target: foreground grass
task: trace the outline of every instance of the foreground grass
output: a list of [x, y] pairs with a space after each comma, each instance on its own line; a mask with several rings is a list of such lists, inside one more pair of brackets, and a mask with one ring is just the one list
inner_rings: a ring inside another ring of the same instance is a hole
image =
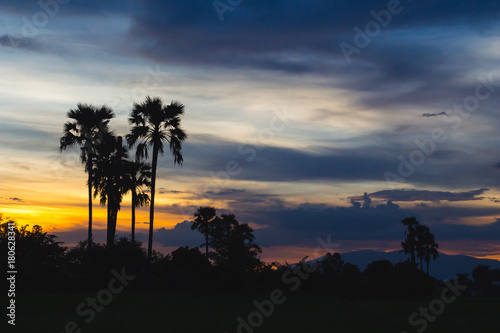
[[[15, 330], [8, 329], [13, 332], [65, 332], [66, 322], [74, 321], [82, 331], [95, 333], [104, 332], [221, 332], [237, 332], [237, 317], [247, 318], [250, 313], [256, 309], [252, 302], [267, 299], [266, 294], [256, 298], [249, 296], [211, 296], [189, 297], [172, 294], [125, 292], [114, 297], [111, 303], [98, 312], [94, 320], [88, 324], [83, 320], [89, 318], [76, 315], [76, 307], [90, 297], [95, 297], [95, 294], [46, 295], [21, 295], [17, 297], [18, 310]], [[408, 317], [422, 306], [427, 307], [431, 300], [418, 302], [410, 301], [356, 301], [325, 297], [288, 296], [284, 304], [276, 306], [274, 313], [268, 318], [253, 332], [292, 333], [332, 332], [339, 333], [366, 332], [417, 332], [417, 327], [412, 327], [408, 322]], [[496, 333], [500, 332], [500, 299], [460, 299], [447, 306], [443, 313], [430, 323], [425, 332], [449, 333]], [[71, 329], [66, 332], [78, 333], [77, 329]]]

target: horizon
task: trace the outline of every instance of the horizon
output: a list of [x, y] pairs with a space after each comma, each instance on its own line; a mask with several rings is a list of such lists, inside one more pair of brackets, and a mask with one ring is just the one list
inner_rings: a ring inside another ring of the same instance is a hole
[[[188, 137], [183, 144], [184, 165], [176, 167], [168, 150], [159, 159], [156, 194], [154, 249], [167, 253], [181, 246], [200, 246], [204, 239], [187, 225], [198, 207], [212, 205], [220, 214], [234, 213], [239, 221], [253, 227], [264, 261], [295, 261], [315, 253], [320, 238], [339, 243], [338, 253], [366, 250], [389, 252], [400, 249], [405, 229], [400, 220], [413, 215], [432, 230], [441, 253], [500, 260], [500, 150], [497, 137], [500, 124], [500, 60], [498, 56], [500, 3], [490, 1], [480, 4], [467, 0], [451, 11], [447, 4], [435, 4], [430, 12], [425, 4], [402, 2], [331, 3], [327, 1], [267, 4], [263, 1], [245, 2], [224, 11], [205, 1], [165, 3], [144, 1], [139, 4], [89, 1], [84, 6], [75, 2], [56, 2], [57, 8], [22, 2], [0, 5], [0, 47], [2, 76], [0, 80], [0, 214], [21, 224], [38, 225], [70, 246], [86, 239], [88, 223], [86, 176], [76, 148], [58, 152], [67, 112], [81, 102], [112, 107], [116, 116], [109, 124], [117, 135], [125, 136], [131, 130], [127, 122], [134, 103], [142, 103], [146, 96], [160, 96], [166, 104], [175, 99], [186, 106], [181, 125]], [[106, 241], [106, 208], [93, 201], [94, 240]], [[130, 235], [130, 194], [125, 195], [118, 216], [117, 234]], [[147, 245], [149, 207], [137, 208], [136, 237]], [[365, 29], [378, 26], [376, 33]]]

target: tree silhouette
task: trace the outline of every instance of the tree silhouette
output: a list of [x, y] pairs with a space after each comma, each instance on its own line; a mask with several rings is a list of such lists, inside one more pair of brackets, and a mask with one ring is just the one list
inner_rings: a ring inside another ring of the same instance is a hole
[[[67, 249], [62, 242], [57, 241], [57, 236], [44, 232], [41, 226], [35, 225], [29, 230], [28, 225], [21, 226], [14, 221], [10, 220], [4, 221], [0, 213], [0, 249], [5, 255], [5, 262], [7, 261], [8, 243], [7, 233], [12, 230], [15, 234], [15, 250], [16, 254], [15, 261], [16, 270], [23, 273], [17, 275], [16, 284], [16, 289], [18, 284], [23, 286], [18, 288], [24, 292], [33, 291], [47, 290], [51, 286], [56, 284], [56, 280], [60, 277], [60, 273], [63, 269], [65, 262], [65, 252]], [[9, 223], [14, 223], [14, 227], [9, 226]]]
[[144, 192], [143, 186], [147, 187], [151, 187], [151, 166], [147, 163], [136, 161], [129, 161], [126, 163], [127, 173], [131, 176], [127, 179], [129, 183], [127, 187], [130, 189], [132, 198], [131, 212], [132, 216], [131, 227], [131, 239], [133, 243], [135, 240], [135, 225], [136, 219], [135, 208], [144, 206], [149, 204], [150, 198], [148, 194]]
[[428, 276], [429, 274], [429, 266], [431, 258], [434, 260], [438, 258], [439, 256], [438, 247], [439, 249], [439, 244], [435, 242], [435, 237], [431, 232], [430, 234], [429, 229], [427, 229], [428, 232], [424, 234], [424, 240], [423, 244], [424, 250], [424, 259], [426, 262], [426, 271]]
[[152, 98], [147, 96], [145, 102], [139, 104], [135, 103], [129, 118], [129, 122], [132, 126], [131, 133], [126, 136], [130, 147], [139, 142], [136, 149], [136, 158], [141, 159], [148, 158], [148, 148], [152, 148], [152, 169], [151, 186], [150, 219], [148, 245], [148, 261], [151, 262], [153, 237], [155, 192], [158, 155], [159, 153], [163, 154], [165, 141], [169, 143], [170, 151], [174, 158], [174, 164], [182, 165], [183, 159], [181, 152], [181, 144], [185, 140], [186, 135], [179, 125], [181, 121], [180, 117], [184, 112], [184, 105], [178, 102], [172, 101], [171, 104], [165, 106], [159, 97]]
[[435, 260], [439, 255], [437, 250], [439, 246], [435, 241], [434, 235], [430, 231], [429, 227], [418, 222], [415, 217], [407, 217], [402, 222], [407, 228], [404, 233], [406, 237], [404, 241], [401, 244], [402, 248], [401, 253], [410, 254], [411, 262], [416, 265], [416, 258], [418, 257], [420, 264], [420, 269], [423, 273], [423, 262], [426, 261], [427, 267], [427, 274], [429, 274], [429, 265], [431, 258]]
[[426, 255], [426, 247], [425, 249], [427, 239], [428, 239], [430, 234], [429, 227], [424, 225], [419, 224], [415, 226], [415, 236], [416, 242], [415, 249], [416, 255], [418, 258], [420, 262], [420, 270], [423, 271], [423, 264], [424, 258]]
[[256, 244], [252, 229], [248, 224], [244, 224], [237, 221], [234, 214], [222, 214], [220, 218], [218, 217], [213, 220], [210, 236], [210, 244], [215, 251], [213, 255], [213, 259], [218, 266], [229, 268], [234, 271], [250, 271], [259, 266], [261, 262], [258, 257], [262, 252], [261, 248]]
[[85, 171], [88, 175], [87, 185], [88, 189], [89, 222], [88, 231], [88, 238], [87, 240], [89, 252], [92, 246], [92, 190], [93, 184], [92, 177], [93, 161], [97, 147], [110, 132], [108, 126], [109, 120], [114, 117], [114, 113], [109, 107], [105, 106], [98, 108], [92, 105], [79, 103], [76, 109], [72, 109], [67, 112], [67, 118], [71, 119], [64, 124], [63, 135], [60, 139], [60, 152], [72, 146], [78, 146], [80, 149], [80, 157], [81, 161], [85, 166]]
[[415, 230], [416, 236], [416, 252], [418, 257], [420, 261], [420, 268], [423, 272], [423, 261], [425, 261], [427, 265], [427, 274], [429, 274], [429, 265], [431, 257], [435, 260], [439, 255], [437, 250], [439, 246], [435, 241], [434, 235], [430, 231], [429, 227], [425, 225], [417, 225]]
[[199, 207], [197, 211], [194, 215], [195, 219], [191, 227], [192, 230], [197, 230], [205, 236], [206, 255], [208, 259], [209, 243], [209, 239], [211, 224], [215, 220], [216, 216], [216, 211], [214, 207], [205, 206], [207, 207]]
[[403, 252], [406, 254], [410, 254], [410, 259], [412, 263], [416, 263], [416, 247], [417, 243], [416, 234], [416, 228], [419, 223], [415, 217], [408, 217], [402, 220], [402, 224], [406, 226], [408, 230], [405, 230], [404, 234], [406, 238], [401, 244], [402, 248], [401, 252]]
[[107, 205], [107, 247], [113, 246], [116, 232], [117, 216], [123, 197], [130, 189], [130, 174], [127, 173], [128, 153], [126, 146], [123, 145], [122, 137], [118, 137], [108, 136], [106, 140], [98, 148], [95, 157], [95, 163], [96, 167], [94, 171], [95, 186], [94, 197], [100, 196], [100, 201], [101, 205]]

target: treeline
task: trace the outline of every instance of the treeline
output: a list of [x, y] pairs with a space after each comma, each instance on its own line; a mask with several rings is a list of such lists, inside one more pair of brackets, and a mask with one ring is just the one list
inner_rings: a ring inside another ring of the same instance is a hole
[[[65, 247], [56, 237], [43, 231], [41, 227], [16, 226], [16, 243], [17, 291], [21, 293], [46, 292], [71, 292], [104, 289], [111, 278], [111, 270], [124, 271], [135, 277], [128, 290], [147, 290], [185, 293], [194, 295], [209, 293], [265, 293], [277, 288], [293, 294], [314, 295], [324, 295], [349, 298], [398, 299], [418, 299], [434, 295], [445, 287], [444, 283], [431, 277], [420, 269], [419, 265], [410, 260], [394, 264], [386, 260], [372, 262], [361, 272], [357, 266], [344, 262], [339, 253], [327, 254], [320, 260], [306, 263], [306, 258], [294, 265], [262, 262], [258, 257], [261, 251], [253, 237], [253, 231], [248, 225], [240, 223], [233, 214], [216, 215], [214, 210], [206, 207], [199, 209], [195, 218], [195, 229], [208, 233], [209, 256], [205, 255], [208, 247], [204, 243], [205, 254], [197, 248], [181, 247], [167, 255], [152, 251], [150, 272], [147, 272], [148, 255], [141, 243], [124, 237], [115, 239], [112, 248], [96, 242], [89, 253], [86, 240], [71, 248]], [[469, 286], [464, 294], [472, 296], [500, 296], [500, 287], [494, 283], [500, 279], [500, 271], [479, 265], [473, 272], [472, 279], [463, 274], [458, 274], [458, 283]], [[0, 217], [1, 228], [0, 247], [2, 253], [7, 253], [6, 222]]]

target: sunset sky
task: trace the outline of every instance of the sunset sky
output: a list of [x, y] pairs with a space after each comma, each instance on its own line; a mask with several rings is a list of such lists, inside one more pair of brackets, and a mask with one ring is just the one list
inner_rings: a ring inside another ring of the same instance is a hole
[[[85, 238], [88, 223], [86, 177], [76, 149], [59, 153], [59, 141], [68, 110], [80, 102], [111, 106], [117, 116], [110, 124], [118, 135], [128, 134], [127, 118], [134, 102], [142, 102], [146, 95], [162, 97], [166, 103], [176, 99], [186, 105], [182, 125], [189, 137], [183, 145], [184, 166], [174, 166], [172, 157], [166, 154], [159, 161], [155, 227], [155, 247], [165, 253], [181, 245], [199, 246], [203, 241], [198, 233], [191, 231], [188, 223], [197, 207], [211, 204], [221, 213], [234, 212], [239, 221], [252, 224], [265, 260], [294, 259], [313, 254], [319, 239], [333, 239], [341, 252], [363, 249], [396, 250], [404, 236], [400, 220], [412, 215], [431, 228], [442, 252], [500, 259], [500, 1], [322, 1], [248, 0], [238, 1], [151, 1], [44, 0], [40, 1], [2, 1], [0, 9], [0, 213], [23, 224], [39, 224], [69, 245]], [[94, 200], [95, 241], [104, 242], [106, 210]], [[119, 235], [128, 235], [130, 228], [130, 196], [125, 197], [118, 218]], [[140, 239], [147, 240], [148, 207], [138, 212]]]

